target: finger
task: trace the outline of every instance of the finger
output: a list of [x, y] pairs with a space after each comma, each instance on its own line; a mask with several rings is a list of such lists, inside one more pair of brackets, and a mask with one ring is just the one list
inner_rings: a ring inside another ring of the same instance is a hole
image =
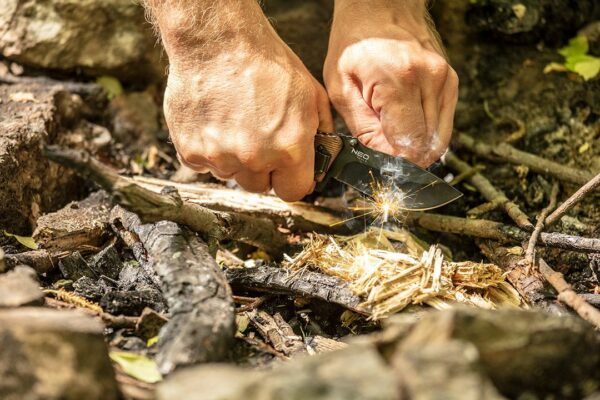
[[420, 80], [421, 86], [422, 102], [427, 134], [431, 137], [434, 132], [438, 131], [439, 121], [439, 116], [442, 98], [448, 75], [450, 68], [445, 59], [437, 55], [430, 55], [427, 59], [423, 67], [426, 73], [422, 73]]
[[[275, 192], [282, 200], [290, 202], [299, 200], [312, 190], [314, 183], [314, 151], [306, 151], [305, 157], [297, 163], [286, 166], [276, 170], [272, 174], [271, 183]], [[310, 148], [312, 150], [312, 144]]]
[[353, 136], [360, 138], [363, 134], [373, 135], [373, 132], [381, 132], [381, 127], [378, 116], [372, 108], [367, 103], [357, 82], [348, 76], [343, 76], [341, 80], [330, 83], [328, 87], [329, 91], [328, 94], [334, 106], [343, 119]]
[[[374, 108], [380, 106], [380, 117], [383, 133], [393, 149], [392, 154], [402, 156], [420, 165], [424, 162], [422, 161], [423, 154], [424, 140], [427, 141], [428, 137], [420, 90], [413, 88], [407, 88], [404, 90], [380, 88], [381, 94], [374, 93]], [[381, 106], [375, 104], [375, 98], [377, 103], [382, 102]]]
[[250, 192], [257, 193], [265, 193], [271, 189], [271, 176], [269, 172], [258, 173], [254, 173], [249, 171], [242, 171], [235, 174], [234, 178], [241, 187]]
[[438, 160], [444, 154], [447, 149], [451, 139], [453, 128], [454, 117], [458, 96], [458, 86], [459, 80], [455, 71], [450, 69], [442, 94], [440, 104], [439, 124], [437, 132], [432, 136], [431, 145], [428, 158], [428, 165]]
[[317, 104], [319, 120], [319, 125], [318, 129], [324, 132], [333, 132], [335, 129], [332, 115], [331, 111], [331, 107], [327, 93], [323, 87], [313, 78], [314, 82], [317, 87]]
[[186, 162], [180, 155], [181, 154], [177, 153], [177, 157], [180, 163], [181, 164], [186, 167], [192, 169], [192, 170], [202, 174], [210, 172], [210, 169], [204, 164], [194, 164]]

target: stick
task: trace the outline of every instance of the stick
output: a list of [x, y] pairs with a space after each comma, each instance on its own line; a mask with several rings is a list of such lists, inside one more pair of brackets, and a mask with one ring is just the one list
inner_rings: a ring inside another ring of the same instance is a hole
[[175, 187], [182, 198], [186, 201], [219, 211], [230, 211], [270, 219], [282, 226], [286, 227], [295, 232], [310, 232], [314, 231], [326, 233], [345, 234], [352, 233], [349, 224], [340, 223], [345, 219], [343, 215], [337, 214], [332, 210], [306, 203], [299, 202], [293, 203], [287, 203], [274, 196], [247, 192], [204, 183], [184, 184], [153, 178], [136, 176], [132, 178], [140, 186], [158, 193], [166, 186]]
[[87, 152], [61, 148], [57, 146], [46, 146], [43, 153], [50, 159], [63, 165], [74, 169], [79, 173], [92, 179], [106, 190], [112, 194], [115, 201], [127, 209], [137, 214], [146, 221], [151, 222], [162, 220], [170, 220], [187, 226], [197, 232], [205, 234], [211, 242], [229, 239], [244, 242], [261, 248], [276, 256], [282, 254], [287, 242], [285, 236], [279, 232], [273, 222], [269, 220], [256, 218], [238, 213], [214, 211], [196, 204], [182, 201], [176, 191], [166, 192], [159, 194], [143, 188], [135, 183], [130, 179], [120, 176], [112, 169], [104, 165], [92, 157]]
[[99, 312], [83, 307], [78, 307], [72, 304], [48, 297], [45, 297], [45, 305], [52, 308], [62, 309], [63, 308], [76, 309], [90, 315], [100, 317], [104, 324], [108, 327], [116, 329], [135, 329], [136, 325], [139, 320], [139, 317], [117, 316], [104, 312]]
[[579, 189], [556, 209], [553, 213], [548, 216], [545, 221], [546, 226], [550, 226], [560, 219], [563, 215], [575, 205], [585, 196], [590, 192], [594, 190], [600, 186], [600, 173], [592, 179]]
[[506, 143], [500, 143], [493, 146], [477, 140], [466, 134], [462, 133], [457, 136], [457, 142], [459, 146], [465, 148], [479, 156], [494, 160], [501, 159], [517, 165], [525, 165], [535, 172], [546, 175], [550, 175], [559, 180], [575, 184], [582, 185], [594, 178], [592, 174], [588, 172], [579, 170], [517, 149]]
[[600, 329], [600, 310], [598, 310], [585, 301], [586, 300], [577, 294], [565, 280], [563, 274], [552, 269], [541, 257], [539, 260], [539, 270], [547, 281], [555, 288], [558, 293], [558, 299], [562, 302], [566, 304], [579, 314], [583, 319], [593, 324], [596, 328]]
[[[529, 234], [515, 226], [507, 225], [493, 221], [481, 219], [469, 219], [445, 215], [429, 213], [412, 213], [407, 215], [406, 223], [419, 226], [432, 231], [452, 233], [486, 239], [492, 239], [504, 243], [518, 243], [529, 239]], [[558, 233], [549, 233], [541, 232], [538, 242], [543, 246], [585, 252], [600, 252], [600, 239], [575, 236]]]
[[227, 279], [234, 290], [249, 290], [277, 294], [291, 295], [317, 299], [342, 306], [356, 312], [365, 314], [365, 310], [358, 307], [362, 300], [350, 290], [348, 283], [338, 278], [311, 271], [294, 271], [268, 266], [262, 266], [253, 268], [231, 268], [226, 271]]
[[[533, 226], [526, 214], [521, 211], [518, 205], [508, 199], [502, 191], [494, 187], [488, 179], [480, 173], [476, 172], [468, 178], [469, 182], [475, 186], [486, 199], [497, 207], [502, 207], [513, 221], [520, 227], [526, 230], [532, 230]], [[452, 152], [448, 152], [445, 159], [449, 167], [460, 174], [466, 173], [474, 169], [470, 165], [459, 158]]]
[[556, 206], [557, 199], [559, 190], [559, 185], [555, 182], [552, 188], [551, 192], [548, 206], [543, 209], [540, 213], [537, 218], [535, 229], [532, 233], [528, 243], [525, 255], [525, 260], [527, 264], [527, 274], [529, 274], [530, 270], [535, 264], [535, 247], [537, 243], [539, 236], [541, 232], [544, 227], [544, 222], [547, 216]]
[[[562, 314], [568, 311], [562, 305], [547, 298], [547, 291], [542, 278], [539, 273], [527, 274], [527, 267], [523, 262], [522, 253], [516, 253], [500, 245], [496, 242], [491, 242], [479, 240], [477, 243], [482, 252], [489, 260], [497, 265], [507, 272], [507, 279], [529, 305], [541, 308], [543, 310], [553, 314]], [[520, 247], [516, 249], [523, 251]]]

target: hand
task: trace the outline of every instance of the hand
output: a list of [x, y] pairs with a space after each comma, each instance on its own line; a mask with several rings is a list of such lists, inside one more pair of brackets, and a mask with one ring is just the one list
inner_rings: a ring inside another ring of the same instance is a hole
[[353, 0], [337, 0], [328, 53], [324, 69], [324, 77], [329, 97], [354, 136], [367, 146], [389, 154], [402, 156], [423, 167], [427, 167], [442, 156], [450, 141], [458, 92], [458, 78], [456, 73], [448, 64], [435, 35], [429, 27], [423, 0]]
[[[295, 201], [312, 191], [314, 183], [314, 137], [318, 128], [330, 131], [333, 126], [328, 98], [325, 90], [310, 74], [299, 59], [277, 35], [261, 12], [256, 1], [233, 0], [234, 8], [242, 12], [232, 22], [245, 26], [248, 31], [223, 31], [216, 40], [191, 41], [181, 49], [182, 40], [173, 40], [162, 26], [161, 31], [170, 60], [170, 68], [164, 103], [165, 115], [172, 140], [183, 163], [200, 172], [210, 170], [215, 176], [225, 179], [234, 178], [244, 189], [254, 192], [266, 192], [272, 187], [277, 195], [287, 201]], [[225, 1], [214, 18], [223, 18], [223, 7], [231, 2]], [[226, 29], [228, 17], [219, 23], [220, 29]], [[202, 43], [201, 52], [194, 50]], [[250, 10], [239, 10], [246, 7]]]

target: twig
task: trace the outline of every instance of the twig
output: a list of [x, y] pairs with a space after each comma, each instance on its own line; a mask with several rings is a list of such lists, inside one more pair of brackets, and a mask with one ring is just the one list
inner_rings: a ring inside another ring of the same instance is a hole
[[[513, 221], [521, 228], [527, 230], [532, 230], [533, 226], [526, 214], [520, 210], [517, 204], [509, 200], [503, 192], [492, 185], [488, 179], [480, 173], [476, 172], [468, 178], [469, 182], [475, 186], [486, 199], [497, 207], [502, 207]], [[452, 152], [448, 152], [445, 159], [449, 167], [461, 174], [466, 173], [474, 169], [470, 165], [459, 158]]]
[[457, 143], [462, 147], [482, 157], [494, 160], [500, 159], [518, 165], [525, 165], [535, 172], [546, 175], [550, 175], [562, 181], [580, 185], [583, 185], [592, 179], [593, 175], [586, 171], [582, 171], [517, 149], [506, 143], [498, 143], [493, 146], [476, 140], [467, 134], [462, 133], [457, 136]]
[[[481, 219], [469, 219], [445, 215], [429, 213], [413, 213], [407, 215], [405, 223], [419, 226], [432, 231], [452, 233], [486, 239], [492, 239], [504, 243], [520, 243], [529, 239], [529, 233], [522, 230], [517, 227], [493, 221]], [[600, 239], [575, 236], [558, 233], [549, 233], [541, 232], [538, 242], [543, 246], [585, 252], [600, 252]]]
[[208, 235], [209, 241], [235, 240], [251, 244], [261, 248], [276, 256], [282, 253], [287, 244], [286, 237], [278, 231], [274, 223], [269, 220], [231, 212], [214, 211], [196, 204], [182, 201], [176, 190], [159, 194], [143, 188], [136, 184], [132, 180], [121, 176], [109, 167], [104, 165], [83, 151], [62, 148], [58, 146], [46, 146], [43, 153], [50, 159], [63, 165], [74, 169], [79, 173], [92, 179], [106, 190], [112, 194], [115, 201], [127, 209], [137, 214], [147, 222], [154, 222], [162, 220], [169, 220], [189, 226], [192, 230]]
[[45, 301], [46, 306], [53, 308], [64, 308], [77, 309], [87, 314], [100, 317], [106, 326], [118, 329], [135, 329], [139, 318], [137, 317], [117, 316], [104, 312], [99, 312], [90, 308], [82, 307], [66, 302], [46, 296]]
[[556, 209], [553, 213], [548, 216], [545, 221], [545, 225], [549, 226], [553, 224], [557, 221], [569, 210], [576, 204], [585, 196], [590, 192], [594, 190], [600, 186], [600, 173], [592, 179], [579, 189]]
[[478, 240], [477, 243], [483, 254], [491, 261], [507, 272], [506, 278], [520, 294], [527, 304], [540, 308], [547, 312], [559, 315], [567, 311], [561, 304], [547, 299], [547, 293], [542, 276], [538, 273], [526, 274], [527, 267], [523, 261], [523, 255], [521, 246], [515, 248], [518, 252], [500, 245], [496, 242], [491, 242]]
[[557, 182], [555, 182], [552, 188], [549, 200], [549, 204], [541, 211], [537, 218], [535, 229], [532, 233], [527, 246], [525, 254], [525, 260], [527, 264], [527, 268], [526, 273], [529, 274], [531, 269], [535, 264], [535, 248], [540, 234], [545, 225], [544, 226], [544, 222], [547, 216], [556, 206], [557, 199], [559, 191], [559, 186]]
[[552, 269], [541, 257], [539, 260], [539, 270], [547, 281], [555, 288], [558, 293], [558, 300], [566, 304], [574, 310], [584, 319], [600, 329], [600, 310], [598, 310], [585, 301], [586, 300], [577, 294], [565, 280], [563, 274]]
[[244, 312], [254, 310], [256, 309], [266, 301], [272, 297], [271, 295], [265, 295], [260, 297], [253, 299], [255, 300], [242, 306], [237, 309], [236, 308], [236, 312]]

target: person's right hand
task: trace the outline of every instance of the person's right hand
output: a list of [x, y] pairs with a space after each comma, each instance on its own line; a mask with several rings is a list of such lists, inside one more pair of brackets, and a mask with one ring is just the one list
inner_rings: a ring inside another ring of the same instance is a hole
[[324, 89], [310, 74], [299, 59], [276, 34], [261, 13], [260, 27], [252, 36], [245, 35], [213, 44], [205, 53], [193, 51], [198, 57], [179, 51], [169, 51], [170, 67], [164, 102], [164, 110], [171, 137], [182, 163], [200, 172], [210, 171], [216, 176], [223, 179], [233, 178], [246, 190], [254, 192], [266, 192], [272, 187], [279, 197], [287, 201], [296, 201], [312, 191], [314, 176], [314, 137], [318, 128], [329, 131], [333, 128], [328, 97]]

